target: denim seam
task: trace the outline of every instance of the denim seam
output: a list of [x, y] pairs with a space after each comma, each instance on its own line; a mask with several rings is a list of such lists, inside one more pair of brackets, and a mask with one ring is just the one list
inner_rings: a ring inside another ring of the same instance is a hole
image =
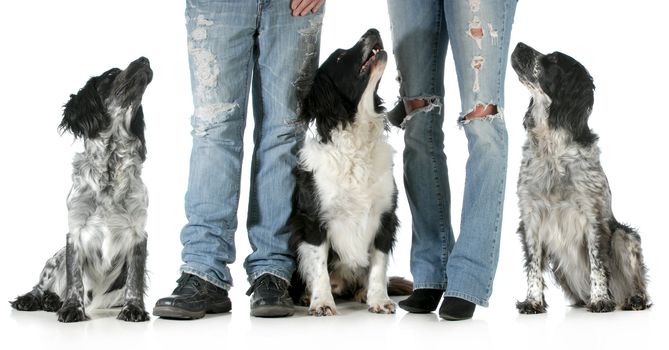
[[[448, 239], [451, 235], [447, 232], [447, 225], [450, 229], [450, 224], [445, 223], [445, 212], [446, 208], [443, 207], [443, 189], [439, 189], [442, 191], [437, 191], [437, 195], [439, 199], [438, 204], [440, 233], [442, 253], [440, 254], [441, 262], [441, 277], [444, 282], [444, 289], [447, 279], [447, 273], [446, 268], [449, 255], [449, 244]], [[437, 77], [437, 63], [436, 54], [439, 44], [439, 40], [442, 36], [443, 27], [445, 26], [444, 13], [445, 10], [442, 3], [440, 4], [436, 4], [432, 7], [439, 10], [434, 12], [439, 24], [433, 45], [433, 57], [432, 76]], [[436, 177], [439, 171], [436, 167], [435, 151], [434, 148], [430, 150], [433, 164], [433, 170]], [[437, 91], [437, 82], [433, 77], [432, 82], [432, 91]], [[432, 135], [434, 119], [430, 125], [430, 134]], [[443, 106], [439, 112], [441, 116], [445, 112]], [[441, 125], [439, 127], [443, 127], [443, 119]], [[442, 96], [442, 107], [444, 103]], [[434, 147], [433, 142], [430, 146]], [[437, 185], [440, 181], [436, 181]]]
[[496, 237], [494, 241], [493, 251], [491, 254], [490, 266], [495, 268], [491, 268], [491, 275], [488, 283], [489, 295], [491, 295], [492, 288], [497, 262], [494, 258], [494, 252], [499, 250], [499, 246], [501, 239], [501, 228], [503, 217], [503, 207], [506, 183], [506, 174], [508, 166], [508, 140], [507, 142], [507, 150], [504, 154], [504, 160], [501, 172], [504, 175], [500, 177], [498, 189], [498, 203], [496, 217], [495, 228], [495, 232], [499, 238]]
[[444, 24], [443, 15], [443, 4], [439, 5], [437, 0], [435, 0], [432, 7], [439, 9], [435, 13], [435, 15], [439, 24], [434, 40], [432, 44], [432, 49], [433, 57], [431, 71], [433, 78], [431, 82], [432, 86], [431, 89], [433, 92], [436, 91], [436, 87], [437, 83], [435, 78], [437, 75], [437, 65], [438, 67], [437, 58], [437, 50], [439, 43], [439, 39], [441, 38], [442, 28]]
[[[437, 198], [437, 206], [439, 214], [439, 228], [442, 248], [441, 261], [441, 266], [442, 278], [445, 282], [447, 278], [446, 267], [448, 258], [448, 243], [445, 238], [446, 236], [445, 209], [443, 203], [444, 196], [443, 191], [445, 190], [439, 187], [439, 169], [437, 169], [437, 164], [435, 155], [436, 151], [434, 146], [433, 131], [435, 127], [435, 122], [434, 113], [432, 113], [433, 116], [430, 121], [428, 129], [430, 144], [430, 153], [432, 164], [434, 186]], [[443, 109], [438, 112], [443, 114]], [[442, 252], [447, 252], [446, 255]]]

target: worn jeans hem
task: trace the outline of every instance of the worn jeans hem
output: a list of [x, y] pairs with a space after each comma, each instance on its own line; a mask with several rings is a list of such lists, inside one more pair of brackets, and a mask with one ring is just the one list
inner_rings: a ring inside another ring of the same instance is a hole
[[186, 273], [194, 275], [208, 282], [213, 284], [218, 287], [229, 291], [232, 286], [232, 283], [224, 282], [212, 275], [205, 273], [194, 268], [190, 266], [182, 266], [180, 270], [182, 273]]
[[457, 291], [448, 291], [448, 290], [444, 293], [444, 297], [455, 297], [466, 300], [468, 301], [484, 307], [488, 307], [489, 304], [487, 299], [484, 300], [466, 293], [461, 292]]
[[427, 282], [423, 283], [418, 283], [414, 282], [413, 287], [414, 290], [419, 289], [436, 289], [445, 290], [448, 284], [444, 283], [431, 283]]
[[251, 285], [258, 278], [264, 274], [269, 274], [282, 279], [290, 284], [292, 278], [292, 274], [285, 270], [275, 269], [262, 268], [257, 271], [248, 273], [248, 280]]

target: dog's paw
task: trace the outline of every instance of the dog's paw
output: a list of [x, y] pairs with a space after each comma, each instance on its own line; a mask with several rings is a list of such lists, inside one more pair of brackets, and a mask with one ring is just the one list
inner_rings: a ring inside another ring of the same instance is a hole
[[42, 299], [43, 309], [43, 310], [49, 312], [56, 312], [62, 307], [63, 303], [58, 295], [52, 292], [48, 291], [45, 291]]
[[122, 309], [118, 315], [117, 319], [130, 322], [142, 322], [150, 320], [149, 314], [142, 308], [133, 304], [126, 304]]
[[318, 303], [310, 305], [308, 312], [309, 315], [318, 317], [323, 316], [333, 316], [337, 314], [336, 308], [334, 302], [332, 303]]
[[651, 305], [645, 295], [635, 295], [625, 299], [625, 303], [622, 307], [623, 310], [631, 310], [636, 311], [648, 309]]
[[71, 323], [69, 322], [78, 322], [87, 320], [88, 318], [85, 313], [84, 308], [80, 303], [65, 303], [57, 312], [59, 322]]
[[33, 311], [42, 310], [42, 305], [40, 299], [36, 296], [30, 293], [28, 293], [23, 295], [16, 298], [16, 300], [9, 302], [14, 309], [22, 311]]
[[516, 307], [521, 314], [538, 314], [546, 312], [546, 306], [543, 302], [539, 302], [528, 300], [524, 300], [526, 301], [516, 303]]
[[394, 314], [396, 311], [396, 307], [395, 303], [391, 300], [389, 299], [385, 299], [387, 300], [382, 300], [379, 302], [371, 303], [369, 306], [368, 311], [373, 313], [382, 314]]
[[601, 299], [603, 300], [598, 300], [592, 301], [589, 303], [587, 307], [588, 311], [595, 313], [600, 313], [611, 312], [615, 310], [616, 306], [616, 302], [610, 299]]

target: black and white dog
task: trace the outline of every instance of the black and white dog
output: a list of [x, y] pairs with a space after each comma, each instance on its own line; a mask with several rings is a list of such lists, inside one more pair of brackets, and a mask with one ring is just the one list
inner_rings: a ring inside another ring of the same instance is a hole
[[30, 292], [10, 303], [15, 309], [29, 311], [35, 310], [56, 311], [60, 322], [75, 322], [87, 319], [84, 308], [124, 306], [117, 319], [136, 322], [150, 319], [144, 307], [145, 271], [147, 236], [145, 229], [148, 200], [147, 192], [140, 176], [146, 153], [143, 115], [141, 103], [143, 94], [153, 75], [148, 59], [141, 57], [133, 62], [124, 70], [115, 68], [89, 80], [83, 88], [66, 103], [60, 128], [61, 132], [70, 131], [76, 137], [84, 139], [84, 151], [75, 155], [73, 162], [73, 184], [67, 200], [69, 223], [66, 246], [47, 261], [38, 283]]
[[635, 230], [618, 222], [612, 212], [609, 185], [600, 163], [596, 136], [588, 126], [588, 120], [593, 104], [594, 85], [591, 76], [579, 62], [560, 52], [544, 55], [519, 42], [512, 55], [512, 65], [520, 80], [531, 92], [532, 98], [523, 123], [527, 133], [527, 140], [523, 148], [523, 158], [518, 181], [518, 191], [521, 220], [518, 231], [524, 248], [528, 284], [527, 299], [516, 304], [520, 313], [545, 313], [543, 270], [550, 267], [556, 281], [575, 304], [585, 306], [592, 312], [611, 312], [618, 306], [626, 310], [642, 310], [650, 306], [646, 288], [646, 269], [644, 265], [639, 235]]
[[313, 122], [316, 130], [315, 137], [307, 139], [299, 154], [299, 164], [296, 170], [297, 186], [294, 195], [294, 211], [291, 219], [292, 233], [292, 245], [298, 254], [299, 275], [305, 283], [310, 301], [309, 314], [319, 316], [337, 314], [333, 296], [352, 296], [367, 303], [372, 313], [395, 313], [395, 305], [388, 295], [388, 283], [386, 273], [388, 258], [393, 246], [398, 222], [396, 215], [397, 190], [393, 177], [393, 150], [387, 142], [387, 127], [380, 99], [376, 92], [388, 58], [378, 31], [370, 28], [354, 46], [347, 50], [337, 49], [317, 70], [313, 84], [302, 104], [301, 119], [308, 124]]

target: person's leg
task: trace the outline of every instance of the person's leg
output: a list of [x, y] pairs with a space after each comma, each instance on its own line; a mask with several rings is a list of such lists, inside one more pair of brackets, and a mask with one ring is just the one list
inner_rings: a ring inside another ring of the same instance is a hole
[[[181, 231], [182, 253], [182, 276], [174, 296], [159, 300], [154, 311], [162, 312], [159, 306], [169, 310], [159, 316], [190, 318], [202, 317], [205, 312], [223, 311], [225, 307], [209, 308], [206, 300], [192, 300], [201, 286], [206, 286], [210, 291], [227, 290], [232, 286], [232, 278], [227, 265], [235, 261], [234, 233], [237, 226], [236, 218], [239, 195], [245, 121], [253, 58], [253, 45], [257, 14], [257, 5], [246, 1], [229, 1], [217, 2], [189, 0], [186, 7], [186, 16], [188, 36], [188, 50], [194, 109], [192, 120], [192, 148], [188, 188], [185, 198], [185, 208], [188, 222]], [[176, 296], [190, 295], [184, 302]], [[186, 308], [188, 312], [182, 312], [181, 307]]]
[[[305, 16], [291, 16], [290, 0], [260, 1], [260, 19], [257, 40], [257, 59], [253, 72], [253, 106], [255, 122], [254, 139], [255, 148], [253, 154], [247, 227], [249, 238], [253, 251], [246, 259], [244, 264], [253, 287], [252, 314], [256, 316], [279, 316], [291, 314], [286, 307], [283, 312], [278, 305], [262, 307], [273, 302], [263, 296], [256, 281], [263, 275], [268, 274], [274, 276], [281, 290], [283, 285], [287, 286], [295, 269], [295, 257], [289, 246], [290, 230], [288, 226], [288, 220], [292, 211], [291, 200], [295, 185], [293, 170], [297, 162], [296, 153], [304, 138], [304, 130], [296, 122], [298, 105], [297, 96], [300, 76], [313, 76], [313, 72], [317, 68], [323, 7], [317, 14], [311, 13]], [[288, 297], [285, 304], [292, 309], [292, 303]], [[275, 303], [284, 305], [279, 297]]]
[[[444, 1], [445, 15], [457, 73], [461, 97], [462, 112], [459, 121], [467, 136], [469, 156], [467, 163], [460, 234], [447, 263], [448, 285], [445, 292], [446, 300], [463, 300], [470, 303], [473, 314], [474, 304], [488, 306], [498, 259], [507, 163], [507, 134], [503, 117], [504, 97], [504, 82], [510, 35], [517, 0], [470, 0], [466, 2]], [[453, 307], [457, 314], [468, 303]]]
[[428, 312], [434, 310], [447, 284], [446, 263], [454, 242], [450, 218], [450, 193], [446, 157], [444, 153], [443, 108], [444, 87], [443, 82], [447, 37], [443, 14], [443, 5], [442, 1], [404, 0], [388, 0], [393, 43], [393, 51], [397, 62], [401, 97], [406, 116], [401, 123], [405, 130], [405, 146], [403, 155], [404, 184], [412, 216], [411, 270], [414, 281], [414, 295], [398, 305], [412, 312]]

